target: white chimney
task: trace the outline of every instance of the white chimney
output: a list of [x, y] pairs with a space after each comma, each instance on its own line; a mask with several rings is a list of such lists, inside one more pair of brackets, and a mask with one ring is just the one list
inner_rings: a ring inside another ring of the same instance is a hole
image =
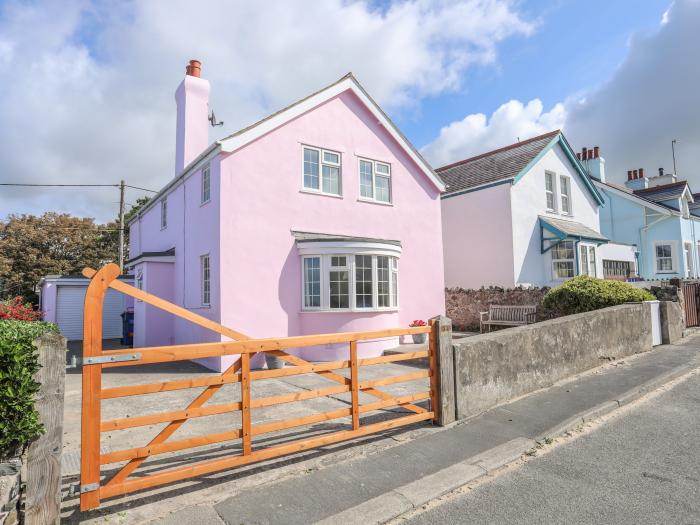
[[201, 62], [197, 60], [191, 60], [186, 69], [186, 76], [176, 90], [175, 97], [177, 109], [175, 174], [179, 175], [187, 165], [206, 149], [209, 144], [208, 134], [209, 130], [209, 124], [208, 120], [209, 112], [208, 102], [210, 90], [210, 85], [207, 80], [200, 78], [201, 68]]
[[581, 162], [588, 174], [602, 182], [606, 182], [605, 167], [605, 159], [600, 156], [600, 148], [596, 146], [590, 149], [584, 147], [580, 153], [577, 153], [577, 157]]

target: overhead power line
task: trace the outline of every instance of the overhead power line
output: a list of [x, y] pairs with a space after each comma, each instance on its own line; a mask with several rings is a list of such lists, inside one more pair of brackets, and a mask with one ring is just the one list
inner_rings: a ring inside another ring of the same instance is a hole
[[[30, 183], [0, 183], [0, 186], [29, 187], [114, 187], [119, 188], [121, 184], [52, 184]], [[158, 193], [157, 191], [126, 184], [123, 186], [133, 189], [154, 193]]]

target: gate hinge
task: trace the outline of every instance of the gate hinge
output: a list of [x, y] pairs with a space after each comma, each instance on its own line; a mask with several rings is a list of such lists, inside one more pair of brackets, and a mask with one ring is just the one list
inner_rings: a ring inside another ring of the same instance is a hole
[[133, 353], [131, 354], [108, 355], [106, 356], [92, 356], [84, 358], [79, 358], [78, 363], [82, 365], [102, 364], [118, 362], [133, 361], [141, 359], [141, 353]]
[[99, 483], [90, 483], [92, 484], [80, 485], [80, 492], [81, 494], [94, 491], [99, 490]]

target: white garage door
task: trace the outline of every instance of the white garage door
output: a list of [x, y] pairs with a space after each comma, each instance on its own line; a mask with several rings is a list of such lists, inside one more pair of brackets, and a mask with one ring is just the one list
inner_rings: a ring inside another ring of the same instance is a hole
[[[77, 286], [58, 286], [57, 292], [56, 319], [61, 332], [68, 340], [83, 340], [83, 314], [84, 302], [87, 286]], [[105, 299], [103, 309], [103, 339], [121, 338], [122, 332], [122, 323], [121, 314], [124, 309], [124, 302], [122, 294], [113, 290], [108, 290]]]

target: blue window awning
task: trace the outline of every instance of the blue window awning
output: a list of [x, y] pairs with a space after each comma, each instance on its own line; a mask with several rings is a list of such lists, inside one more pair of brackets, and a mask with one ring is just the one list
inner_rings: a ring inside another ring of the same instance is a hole
[[549, 217], [539, 216], [539, 221], [541, 237], [541, 253], [544, 253], [551, 249], [555, 244], [564, 240], [584, 241], [593, 243], [598, 245], [608, 243], [609, 239], [593, 229], [580, 223], [573, 221], [553, 218]]

